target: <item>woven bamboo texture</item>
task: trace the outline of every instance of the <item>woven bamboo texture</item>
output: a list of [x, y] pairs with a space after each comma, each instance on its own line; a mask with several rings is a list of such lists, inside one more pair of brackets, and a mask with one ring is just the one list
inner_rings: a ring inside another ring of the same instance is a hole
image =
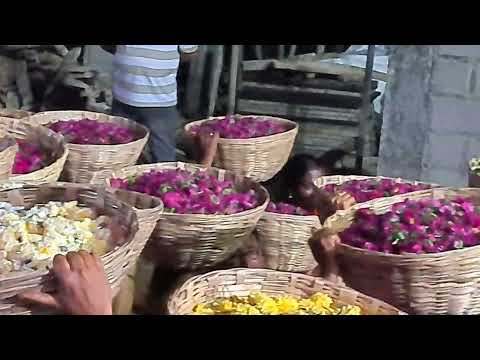
[[135, 165], [143, 150], [148, 140], [149, 132], [147, 128], [137, 122], [125, 118], [106, 115], [106, 114], [82, 111], [52, 111], [50, 112], [38, 113], [24, 120], [33, 123], [48, 126], [58, 121], [73, 120], [80, 120], [86, 118], [103, 122], [113, 122], [131, 129], [136, 136], [137, 140], [127, 144], [111, 145], [89, 145], [67, 144], [69, 152], [62, 177], [66, 181], [78, 183], [89, 183], [94, 172], [105, 170], [116, 170], [125, 167]]
[[18, 150], [18, 146], [16, 143], [15, 139], [8, 135], [4, 132], [0, 130], [0, 180], [8, 179], [11, 175], [13, 166], [15, 159], [16, 154]]
[[[262, 118], [273, 120], [282, 123], [290, 129], [286, 132], [262, 137], [247, 139], [219, 139], [216, 157], [214, 161], [214, 166], [242, 175], [246, 176], [256, 181], [262, 182], [270, 179], [278, 173], [286, 163], [292, 150], [298, 130], [298, 126], [295, 122], [281, 118], [262, 116]], [[198, 125], [206, 121], [214, 119], [219, 119], [224, 117], [217, 117], [193, 122], [186, 125], [184, 129], [188, 132], [192, 126]]]
[[[321, 188], [329, 184], [340, 185], [347, 182], [355, 180], [365, 180], [369, 179], [374, 180], [380, 180], [385, 179], [392, 180], [398, 183], [406, 183], [414, 185], [418, 185], [421, 184], [425, 185], [429, 185], [433, 188], [437, 188], [441, 186], [434, 184], [427, 184], [427, 183], [399, 178], [393, 178], [378, 176], [369, 176], [347, 175], [348, 176], [340, 175], [333, 175], [329, 176], [318, 177], [314, 182], [317, 187]], [[355, 205], [353, 208], [357, 209], [363, 207], [368, 207], [372, 203], [380, 201], [386, 198], [378, 198], [380, 199], [375, 199]], [[425, 190], [420, 190], [421, 193]], [[399, 196], [398, 194], [394, 196]]]
[[[437, 314], [480, 314], [480, 246], [476, 246], [447, 252], [432, 254], [418, 254], [395, 255], [369, 251], [342, 244], [338, 246], [336, 259], [343, 279], [347, 285], [373, 297], [381, 299], [407, 312], [424, 315]], [[417, 193], [411, 193], [384, 199], [380, 202], [373, 202], [370, 207], [376, 214], [382, 214], [389, 210], [393, 204], [407, 199], [436, 198], [454, 199], [459, 196], [470, 198], [476, 205], [480, 205], [480, 189], [455, 189], [439, 188]], [[355, 209], [348, 211], [337, 213], [327, 220], [324, 226], [336, 232], [340, 232], [349, 227], [353, 220]]]
[[263, 255], [265, 259], [267, 268], [274, 270], [293, 272], [306, 272], [314, 268], [317, 264], [311, 251], [308, 241], [315, 230], [321, 228], [320, 222], [318, 216], [304, 216], [280, 214], [265, 212], [257, 224], [257, 238], [260, 244]]
[[0, 109], [0, 120], [9, 119], [23, 119], [28, 117], [29, 116], [34, 115], [32, 114], [34, 113], [23, 110], [15, 109]]
[[[260, 197], [261, 205], [253, 209], [236, 214], [226, 215], [181, 214], [163, 213], [152, 235], [151, 242], [163, 266], [178, 270], [196, 270], [213, 266], [225, 260], [235, 253], [249, 238], [268, 204], [269, 198], [268, 192], [263, 187], [247, 178], [242, 177], [221, 169], [210, 168], [207, 171], [214, 175], [220, 180], [232, 179], [239, 188], [246, 189], [254, 189]], [[110, 178], [120, 178], [124, 179], [130, 176], [136, 176], [151, 170], [180, 169], [195, 171], [203, 168], [197, 165], [177, 162], [141, 165], [126, 168], [108, 175], [104, 172], [97, 177], [93, 178], [94, 183], [106, 183], [101, 179], [106, 179], [107, 185]]]
[[42, 126], [35, 125], [31, 125], [23, 120], [13, 119], [5, 119], [0, 119], [0, 127], [1, 131], [16, 139], [24, 140], [39, 147], [43, 153], [47, 154], [52, 161], [46, 166], [33, 172], [26, 174], [12, 174], [10, 178], [16, 181], [35, 181], [56, 182], [60, 177], [67, 159], [68, 153], [67, 147], [62, 136]]
[[[0, 201], [6, 201], [19, 206], [28, 206], [45, 203], [49, 201], [78, 201], [79, 205], [93, 208], [115, 220], [125, 235], [123, 243], [112, 244], [112, 250], [101, 257], [106, 273], [114, 294], [118, 292], [122, 281], [127, 276], [128, 272], [136, 261], [150, 235], [148, 231], [152, 226], [142, 229], [138, 219], [144, 220], [152, 215], [144, 213], [137, 216], [137, 211], [124, 201], [119, 200], [119, 196], [103, 189], [90, 186], [65, 183], [53, 183], [55, 184], [38, 185], [24, 184], [22, 188], [11, 190], [0, 191]], [[0, 314], [31, 314], [31, 309], [15, 304], [14, 297], [24, 291], [38, 289], [55, 290], [46, 271], [18, 271], [0, 277]], [[134, 203], [141, 207], [151, 207], [153, 203], [139, 195], [139, 199], [130, 198], [129, 202]], [[152, 217], [150, 222], [156, 222], [156, 218]]]
[[253, 292], [261, 292], [271, 296], [280, 296], [286, 294], [302, 298], [309, 297], [318, 292], [325, 293], [341, 304], [347, 305], [357, 305], [368, 315], [402, 315], [400, 311], [392, 306], [346, 287], [336, 285], [322, 279], [302, 274], [285, 272], [263, 269], [232, 269], [221, 271], [216, 271], [194, 277], [188, 280], [173, 293], [168, 302], [168, 311], [170, 315], [191, 315], [196, 305], [209, 303], [217, 299], [233, 296], [247, 296]]

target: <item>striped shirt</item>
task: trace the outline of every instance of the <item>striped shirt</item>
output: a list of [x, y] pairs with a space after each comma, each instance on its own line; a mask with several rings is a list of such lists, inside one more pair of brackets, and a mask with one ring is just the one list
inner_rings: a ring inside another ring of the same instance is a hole
[[197, 49], [197, 45], [117, 45], [114, 61], [113, 88], [113, 95], [116, 100], [128, 105], [138, 107], [168, 107], [177, 105], [177, 73], [180, 61], [180, 52], [189, 53], [194, 53]]

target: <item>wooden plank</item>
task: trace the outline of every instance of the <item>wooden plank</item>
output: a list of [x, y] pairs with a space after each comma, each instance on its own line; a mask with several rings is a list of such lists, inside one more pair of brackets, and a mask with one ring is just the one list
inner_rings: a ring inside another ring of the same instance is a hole
[[[330, 54], [324, 54], [319, 56], [307, 57], [295, 56], [282, 60], [273, 59], [267, 60], [260, 60], [244, 61], [242, 64], [244, 71], [259, 71], [271, 68], [285, 70], [289, 70], [310, 73], [317, 73], [344, 76], [350, 79], [362, 80], [365, 75], [365, 69], [349, 65], [321, 62], [321, 59], [338, 58], [339, 54], [326, 56]], [[381, 72], [373, 71], [372, 76], [373, 79], [388, 82], [388, 74], [387, 74]]]
[[236, 104], [237, 82], [240, 57], [240, 45], [232, 45], [231, 52], [230, 76], [229, 83], [228, 105], [227, 110], [227, 114], [232, 114], [235, 112]]
[[323, 94], [341, 96], [351, 97], [361, 99], [361, 93], [357, 92], [337, 90], [333, 90], [326, 88], [321, 88], [307, 87], [291, 85], [280, 85], [263, 83], [252, 81], [246, 81], [243, 83], [243, 87], [258, 88], [262, 88], [266, 89], [284, 91], [301, 92], [305, 92], [322, 95]]
[[[356, 109], [360, 108], [362, 104], [362, 99], [359, 93], [344, 93], [322, 89], [314, 89], [291, 86], [282, 86], [257, 83], [256, 84], [246, 83], [239, 90], [238, 97], [244, 99], [259, 100], [284, 103], [323, 106], [335, 108]], [[380, 93], [378, 92], [372, 92], [370, 99], [371, 103]]]
[[185, 111], [187, 115], [191, 116], [195, 116], [199, 111], [201, 103], [201, 97], [203, 80], [205, 69], [207, 54], [207, 45], [198, 46], [199, 48], [196, 56], [191, 61], [188, 78], [186, 85], [185, 107]]
[[213, 53], [212, 65], [212, 69], [210, 79], [209, 94], [208, 117], [213, 116], [218, 95], [218, 91], [221, 74], [223, 68], [224, 50], [224, 45], [217, 45]]
[[352, 122], [358, 122], [359, 110], [351, 109], [339, 109], [327, 107], [300, 105], [294, 105], [265, 101], [239, 99], [237, 109], [238, 113], [245, 113], [269, 115], [290, 118], [298, 118], [319, 119]]

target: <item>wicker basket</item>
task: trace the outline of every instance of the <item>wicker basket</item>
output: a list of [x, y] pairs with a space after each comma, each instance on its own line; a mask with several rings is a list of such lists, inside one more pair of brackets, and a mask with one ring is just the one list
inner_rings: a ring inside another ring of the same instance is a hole
[[247, 296], [253, 292], [262, 292], [271, 296], [286, 294], [303, 298], [311, 296], [319, 291], [330, 296], [336, 301], [345, 305], [358, 305], [367, 315], [402, 315], [400, 311], [389, 305], [378, 300], [371, 298], [356, 291], [342, 286], [335, 285], [323, 279], [301, 274], [262, 269], [230, 269], [232, 270], [216, 271], [194, 277], [188, 280], [171, 295], [168, 304], [168, 312], [172, 315], [191, 315], [196, 305], [209, 303], [216, 299], [234, 296]]
[[11, 119], [0, 119], [0, 127], [1, 131], [16, 139], [23, 140], [37, 145], [43, 152], [48, 154], [52, 160], [48, 166], [27, 174], [11, 175], [11, 179], [18, 181], [29, 181], [56, 182], [59, 178], [63, 170], [68, 154], [68, 150], [66, 145], [62, 136], [42, 126], [34, 125], [29, 124], [23, 120]]
[[[152, 235], [152, 245], [161, 260], [162, 266], [179, 270], [188, 269], [192, 271], [213, 266], [227, 259], [247, 241], [268, 204], [269, 198], [268, 192], [263, 187], [249, 179], [240, 177], [221, 169], [209, 168], [208, 171], [220, 179], [232, 179], [239, 187], [255, 189], [262, 199], [261, 205], [253, 209], [232, 215], [219, 215], [179, 214], [163, 213]], [[94, 183], [106, 183], [111, 177], [124, 179], [133, 175], [139, 175], [149, 170], [182, 169], [192, 171], [204, 168], [197, 165], [177, 162], [146, 165], [139, 165], [123, 169], [109, 175], [104, 172], [93, 178]]]
[[321, 226], [318, 216], [308, 216], [290, 215], [265, 212], [259, 221], [256, 228], [258, 241], [259, 241], [266, 263], [266, 267], [274, 270], [294, 272], [306, 272], [312, 269], [317, 265], [310, 248], [308, 241], [315, 230], [321, 228]]
[[[342, 244], [337, 249], [336, 261], [340, 270], [340, 274], [347, 285], [371, 296], [381, 299], [410, 313], [421, 314], [480, 314], [480, 245], [463, 249], [434, 254], [419, 254], [395, 255], [369, 251]], [[370, 208], [378, 214], [382, 214], [389, 210], [394, 203], [400, 202], [406, 199], [437, 198], [455, 199], [458, 195], [470, 198], [480, 206], [480, 189], [454, 189], [438, 188], [419, 193], [406, 194], [390, 198], [385, 198], [380, 202], [372, 203]], [[337, 213], [327, 220], [324, 226], [336, 232], [340, 232], [349, 227], [353, 220], [355, 209], [341, 213]]]
[[[270, 179], [278, 173], [286, 163], [292, 150], [298, 130], [298, 125], [294, 122], [289, 120], [273, 117], [262, 117], [262, 118], [274, 120], [279, 122], [287, 126], [289, 130], [283, 133], [262, 137], [247, 139], [219, 139], [218, 147], [214, 165], [220, 168], [226, 169], [235, 173], [246, 176], [256, 181], [262, 182]], [[188, 132], [192, 126], [198, 125], [206, 121], [214, 119], [219, 119], [224, 117], [217, 117], [193, 122], [186, 125], [184, 129]]]
[[29, 116], [34, 115], [32, 114], [34, 113], [23, 110], [15, 109], [8, 109], [2, 108], [4, 109], [0, 109], [0, 120], [11, 119], [23, 119], [28, 117]]
[[[115, 295], [118, 291], [121, 283], [131, 268], [149, 237], [150, 233], [143, 231], [139, 231], [139, 224], [137, 219], [142, 219], [142, 215], [137, 216], [135, 210], [128, 204], [118, 199], [118, 196], [102, 189], [84, 185], [60, 183], [39, 185], [23, 184], [22, 188], [0, 191], [0, 201], [6, 201], [19, 206], [26, 206], [45, 203], [49, 201], [69, 201], [76, 200], [82, 205], [100, 210], [100, 212], [117, 219], [126, 236], [126, 241], [122, 244], [118, 244], [114, 250], [101, 257], [106, 273]], [[0, 314], [30, 314], [30, 309], [15, 304], [14, 296], [26, 290], [41, 289], [53, 290], [53, 285], [49, 282], [48, 271], [24, 271], [20, 272], [14, 272], [0, 277]], [[139, 200], [134, 203], [146, 205], [148, 200]]]
[[0, 180], [5, 180], [12, 176], [11, 174], [16, 154], [18, 150], [18, 146], [16, 143], [15, 139], [9, 136], [2, 131], [0, 134]]
[[136, 122], [125, 118], [110, 116], [106, 114], [82, 111], [52, 111], [50, 112], [38, 113], [26, 119], [30, 122], [41, 125], [48, 126], [58, 121], [67, 120], [78, 120], [86, 118], [103, 122], [113, 122], [128, 127], [135, 133], [137, 140], [127, 144], [111, 145], [90, 145], [68, 144], [69, 153], [62, 178], [67, 181], [79, 183], [89, 183], [94, 172], [105, 170], [116, 170], [125, 167], [135, 165], [143, 150], [148, 140], [149, 134], [148, 129]]

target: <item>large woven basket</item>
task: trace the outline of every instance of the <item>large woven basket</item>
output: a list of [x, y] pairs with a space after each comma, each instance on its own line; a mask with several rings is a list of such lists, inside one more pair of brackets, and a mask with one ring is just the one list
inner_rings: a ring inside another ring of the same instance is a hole
[[257, 224], [257, 238], [260, 244], [267, 268], [280, 271], [299, 272], [306, 272], [314, 268], [317, 264], [311, 251], [308, 241], [315, 230], [321, 228], [321, 226], [318, 216], [308, 216], [290, 215], [265, 212]]
[[[177, 214], [163, 213], [153, 233], [150, 244], [159, 258], [162, 266], [179, 270], [187, 269], [196, 270], [213, 266], [227, 259], [247, 241], [264, 211], [269, 200], [269, 194], [263, 187], [247, 178], [240, 177], [221, 169], [211, 168], [207, 170], [221, 180], [232, 179], [239, 187], [255, 189], [261, 198], [261, 205], [253, 209], [236, 214], [228, 215]], [[109, 183], [110, 178], [120, 178], [124, 179], [130, 176], [135, 176], [151, 170], [180, 169], [195, 171], [203, 168], [197, 165], [177, 162], [141, 165], [126, 168], [116, 172], [108, 174], [103, 173], [93, 179], [93, 183]]]
[[11, 119], [0, 119], [0, 127], [1, 131], [16, 139], [23, 140], [36, 145], [45, 153], [48, 154], [51, 160], [49, 164], [43, 168], [27, 174], [12, 174], [11, 178], [17, 181], [36, 181], [55, 182], [59, 179], [64, 167], [68, 154], [68, 150], [66, 145], [62, 136], [42, 126], [32, 125], [23, 120]]
[[[148, 199], [129, 200], [140, 207], [137, 211], [125, 202], [118, 199], [118, 194], [113, 194], [103, 189], [90, 186], [64, 183], [35, 185], [31, 184], [23, 184], [21, 188], [0, 191], [0, 201], [6, 201], [19, 206], [27, 206], [45, 203], [49, 201], [69, 201], [76, 200], [81, 205], [93, 208], [117, 220], [122, 230], [126, 235], [125, 241], [109, 252], [101, 257], [106, 273], [114, 294], [118, 292], [121, 283], [137, 259], [150, 235], [149, 231], [140, 231], [139, 219], [146, 219], [148, 215], [141, 214], [137, 216], [138, 211], [142, 212], [141, 207], [149, 208]], [[0, 276], [0, 314], [30, 314], [30, 309], [15, 303], [15, 296], [27, 290], [40, 289], [55, 290], [46, 271], [22, 271]], [[156, 218], [151, 221], [155, 222]]]
[[[423, 314], [480, 314], [480, 246], [476, 246], [447, 252], [432, 254], [418, 254], [395, 255], [369, 251], [342, 244], [337, 249], [336, 261], [340, 270], [340, 274], [347, 285], [371, 296], [381, 299], [410, 313]], [[382, 214], [389, 210], [393, 204], [407, 199], [436, 198], [454, 199], [459, 196], [470, 198], [480, 206], [480, 189], [454, 189], [438, 188], [419, 193], [413, 193], [384, 199], [380, 202], [373, 203], [369, 206], [376, 214]], [[324, 226], [335, 232], [340, 232], [349, 227], [353, 221], [355, 210], [351, 210], [337, 213], [327, 220]]]
[[18, 150], [18, 146], [16, 143], [15, 139], [8, 135], [3, 132], [0, 132], [0, 180], [8, 179], [11, 175], [13, 166], [15, 159], [16, 154]]
[[94, 172], [105, 170], [114, 170], [133, 165], [135, 165], [143, 150], [148, 140], [149, 132], [144, 126], [132, 120], [120, 117], [110, 116], [102, 113], [98, 113], [82, 111], [52, 111], [50, 112], [38, 113], [24, 120], [49, 127], [48, 126], [58, 121], [67, 120], [78, 120], [86, 118], [103, 122], [113, 122], [129, 128], [135, 133], [137, 140], [127, 144], [111, 145], [90, 145], [68, 144], [69, 153], [62, 178], [67, 181], [79, 183], [89, 183]]
[[253, 292], [261, 292], [271, 296], [278, 296], [286, 294], [303, 298], [309, 297], [318, 292], [324, 293], [330, 296], [336, 301], [345, 305], [357, 305], [368, 315], [401, 315], [402, 313], [394, 307], [353, 290], [346, 287], [336, 285], [323, 279], [301, 274], [262, 269], [230, 269], [232, 270], [216, 271], [194, 277], [188, 280], [171, 295], [168, 304], [168, 312], [172, 315], [191, 315], [196, 305], [209, 303], [217, 299], [235, 296], [247, 296]]
[[28, 117], [29, 116], [33, 115], [33, 113], [28, 111], [17, 109], [8, 109], [2, 108], [4, 109], [0, 109], [0, 120], [11, 119], [23, 119]]
[[[341, 175], [333, 175], [329, 176], [325, 176], [317, 178], [314, 183], [317, 187], [322, 188], [327, 185], [330, 184], [340, 185], [347, 182], [355, 180], [365, 180], [369, 179], [374, 180], [380, 180], [385, 179], [392, 180], [398, 183], [406, 183], [414, 185], [422, 184], [425, 185], [429, 185], [433, 188], [437, 188], [441, 186], [434, 184], [427, 184], [427, 183], [399, 178], [392, 178], [380, 176], [367, 176], [349, 175], [345, 176]], [[372, 203], [380, 201], [383, 199], [390, 199], [387, 197], [385, 198], [381, 198], [375, 199], [361, 203], [355, 205], [353, 208], [357, 209], [363, 207], [368, 207]], [[421, 190], [418, 192], [422, 192], [425, 190]], [[406, 194], [402, 194], [401, 196]]]
[[[289, 130], [283, 133], [262, 137], [247, 139], [219, 139], [216, 157], [214, 161], [214, 165], [223, 169], [229, 170], [235, 173], [246, 176], [256, 181], [262, 182], [270, 179], [278, 173], [286, 163], [292, 150], [298, 130], [298, 124], [292, 121], [280, 118], [263, 116], [261, 117], [265, 119], [270, 119], [284, 124]], [[186, 125], [185, 129], [188, 133], [193, 126], [198, 125], [209, 120], [223, 118], [217, 117], [193, 122]]]

